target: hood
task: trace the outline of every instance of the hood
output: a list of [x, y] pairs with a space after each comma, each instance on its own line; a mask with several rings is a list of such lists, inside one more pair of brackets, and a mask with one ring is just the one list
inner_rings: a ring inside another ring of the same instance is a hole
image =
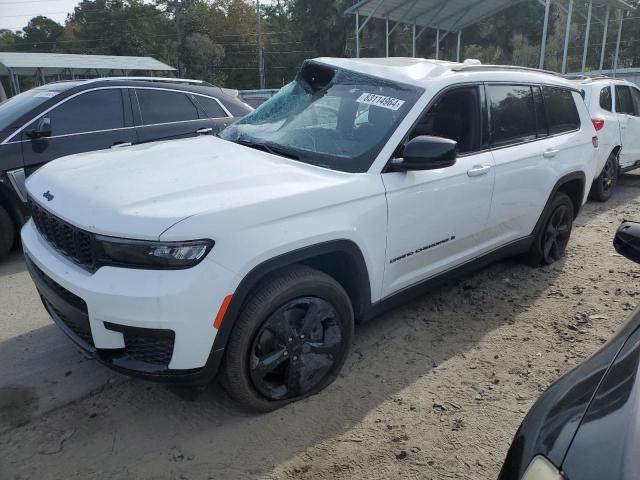
[[106, 150], [64, 157], [45, 165], [28, 179], [27, 188], [31, 197], [45, 208], [73, 225], [100, 234], [130, 238], [157, 239], [161, 233], [183, 219], [205, 212], [222, 211], [294, 195], [303, 192], [315, 191], [346, 182], [352, 175], [316, 167], [260, 151], [210, 136], [203, 136], [198, 138], [151, 143], [113, 150]]

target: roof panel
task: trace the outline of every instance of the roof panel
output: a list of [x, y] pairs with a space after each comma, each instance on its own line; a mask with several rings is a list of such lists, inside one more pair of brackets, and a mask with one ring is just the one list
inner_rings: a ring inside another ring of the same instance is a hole
[[79, 70], [99, 69], [104, 70], [140, 70], [163, 71], [174, 71], [174, 68], [155, 59], [150, 57], [116, 56], [43, 53], [0, 52], [0, 64], [7, 68], [20, 69], [42, 68], [59, 70], [69, 68]]
[[[375, 18], [383, 19], [388, 18], [393, 22], [415, 23], [421, 27], [439, 28], [445, 30], [456, 31], [466, 27], [524, 0], [360, 0], [344, 12], [353, 14], [358, 13], [367, 18], [370, 14]], [[626, 10], [634, 10], [628, 1], [618, 0], [595, 0], [594, 3], [608, 5]]]

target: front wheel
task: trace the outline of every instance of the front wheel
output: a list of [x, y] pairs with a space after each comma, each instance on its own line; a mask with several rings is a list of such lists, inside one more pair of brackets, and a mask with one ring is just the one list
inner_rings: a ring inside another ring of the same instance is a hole
[[617, 155], [612, 152], [609, 156], [599, 176], [595, 179], [591, 189], [590, 196], [592, 199], [600, 202], [605, 202], [610, 198], [617, 183], [619, 168]]
[[574, 209], [573, 204], [569, 196], [561, 192], [557, 192], [554, 196], [543, 220], [542, 227], [537, 233], [530, 251], [527, 257], [528, 263], [534, 266], [542, 265], [549, 265], [561, 259], [564, 255], [571, 234], [574, 216]]
[[222, 382], [230, 396], [240, 404], [252, 410], [267, 412], [319, 392], [335, 380], [346, 359], [353, 336], [354, 325], [353, 310], [347, 293], [333, 278], [317, 270], [302, 265], [292, 267], [266, 278], [248, 300], [234, 326], [226, 351], [221, 378]]

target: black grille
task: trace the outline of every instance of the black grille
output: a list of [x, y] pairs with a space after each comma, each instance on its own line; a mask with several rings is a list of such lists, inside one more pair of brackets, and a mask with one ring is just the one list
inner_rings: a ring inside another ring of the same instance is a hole
[[59, 296], [84, 314], [88, 316], [88, 309], [84, 300], [63, 287], [46, 275], [35, 263], [31, 262], [32, 267], [40, 276], [42, 281]]
[[96, 265], [95, 255], [93, 246], [94, 242], [94, 238], [92, 234], [76, 227], [62, 220], [41, 207], [33, 201], [30, 202], [32, 217], [38, 230], [42, 235], [55, 249], [86, 269], [90, 271], [95, 271]]
[[174, 342], [174, 333], [171, 331], [166, 331], [168, 335], [146, 335], [129, 332], [124, 332], [124, 340], [127, 353], [133, 359], [147, 363], [166, 366], [170, 363], [173, 352]]

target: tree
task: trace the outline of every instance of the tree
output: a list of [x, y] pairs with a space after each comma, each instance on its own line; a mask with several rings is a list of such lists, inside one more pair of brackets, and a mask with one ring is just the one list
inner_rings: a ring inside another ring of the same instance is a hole
[[220, 65], [225, 54], [222, 46], [216, 44], [207, 36], [201, 33], [192, 33], [184, 40], [182, 60], [186, 67], [186, 71], [188, 76], [209, 81], [215, 83], [219, 83], [225, 78], [222, 74], [216, 71], [216, 67]]
[[61, 25], [45, 16], [38, 16], [31, 19], [27, 25], [23, 29], [23, 33], [19, 43], [22, 50], [28, 49], [38, 51], [55, 51], [57, 48], [57, 41], [59, 41], [63, 33], [64, 28]]

